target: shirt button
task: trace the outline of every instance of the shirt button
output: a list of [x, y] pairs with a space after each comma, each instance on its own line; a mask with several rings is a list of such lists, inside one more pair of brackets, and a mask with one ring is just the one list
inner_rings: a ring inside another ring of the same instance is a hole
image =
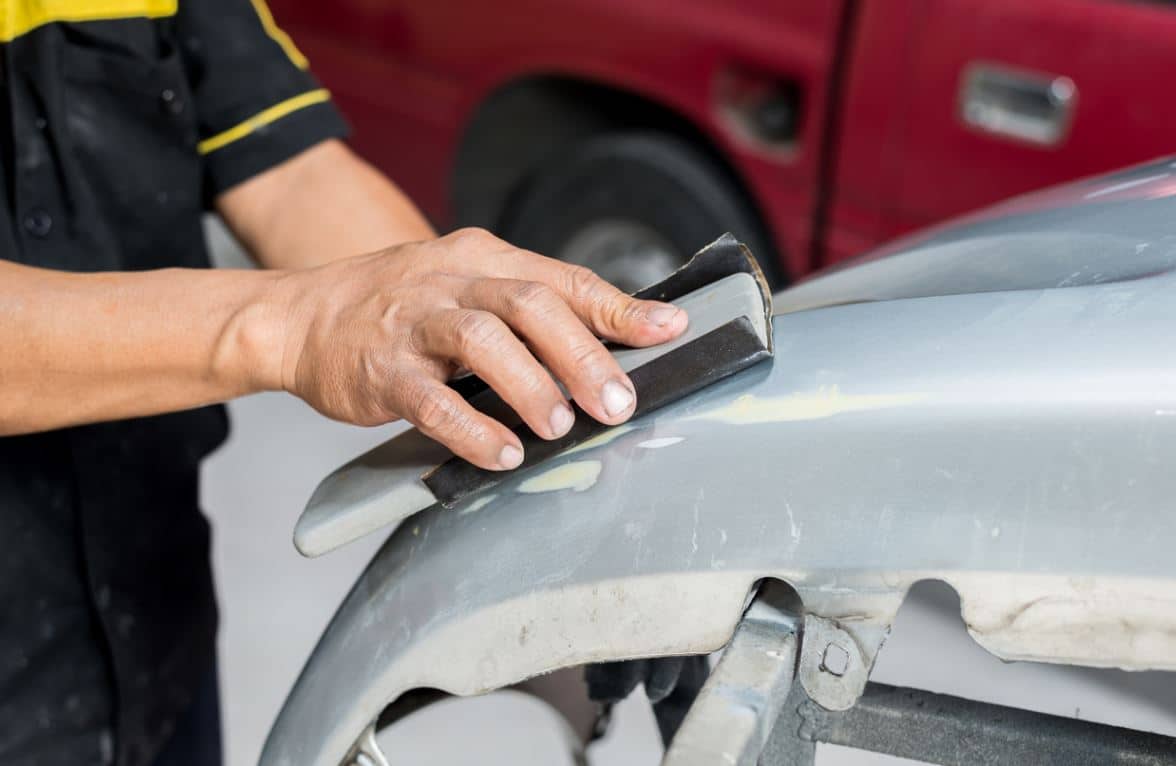
[[48, 236], [52, 229], [53, 221], [48, 212], [40, 208], [36, 208], [28, 212], [24, 217], [22, 223], [23, 227], [27, 233], [34, 237], [41, 238]]
[[160, 99], [165, 110], [169, 113], [174, 115], [178, 115], [182, 113], [184, 109], [184, 102], [178, 96], [174, 90], [169, 88], [163, 90], [160, 95]]

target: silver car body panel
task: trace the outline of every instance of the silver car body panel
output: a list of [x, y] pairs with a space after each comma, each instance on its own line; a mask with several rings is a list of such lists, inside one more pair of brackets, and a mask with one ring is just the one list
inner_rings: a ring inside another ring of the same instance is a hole
[[[461, 695], [481, 694], [554, 669], [603, 660], [711, 652], [728, 642], [756, 582], [771, 576], [793, 585], [809, 614], [827, 619], [852, 637], [869, 667], [909, 586], [925, 578], [946, 581], [959, 593], [964, 621], [975, 640], [1001, 658], [1130, 668], [1176, 669], [1176, 469], [1176, 235], [1176, 188], [1166, 162], [1016, 202], [980, 220], [907, 242], [888, 256], [815, 278], [777, 296], [774, 359], [595, 439], [451, 509], [434, 506], [403, 523], [374, 557], [321, 639], [276, 722], [260, 762], [268, 766], [338, 765], [389, 702], [410, 689], [430, 687]], [[952, 295], [950, 274], [903, 296], [902, 258], [925, 258], [934, 247], [976, 274], [984, 269], [968, 259], [991, 257], [992, 277]], [[1082, 255], [1091, 236], [1123, 258], [1146, 258], [1147, 268], [1087, 272]], [[1001, 216], [1022, 228], [1003, 248], [976, 240], [1000, 236]], [[1051, 282], [1032, 264], [1042, 242], [1054, 275]], [[1150, 176], [1126, 190], [1085, 196]], [[417, 459], [390, 445], [388, 459]], [[1020, 282], [1006, 272], [1019, 268], [1033, 278]], [[1070, 236], [1073, 261], [1060, 257]], [[1127, 233], [1116, 210], [1134, 220]]]
[[[297, 549], [305, 556], [318, 556], [385, 526], [395, 526], [413, 514], [432, 505], [436, 500], [421, 478], [425, 473], [452, 456], [448, 450], [415, 431], [410, 431], [364, 454], [333, 472], [317, 487], [295, 527], [294, 542]], [[738, 316], [748, 316], [765, 347], [769, 345], [764, 300], [756, 279], [745, 272], [725, 277], [706, 289], [696, 290], [673, 303], [686, 310], [691, 320], [689, 330], [673, 341], [653, 348], [629, 348], [617, 350], [613, 355], [627, 373], [655, 357], [693, 341]], [[519, 421], [489, 392], [472, 400], [475, 405], [492, 412], [510, 426]]]

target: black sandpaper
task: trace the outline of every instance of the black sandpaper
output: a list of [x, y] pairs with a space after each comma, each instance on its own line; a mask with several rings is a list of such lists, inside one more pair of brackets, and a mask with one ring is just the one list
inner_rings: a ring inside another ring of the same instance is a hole
[[633, 297], [643, 300], [673, 301], [723, 278], [738, 273], [748, 273], [756, 279], [766, 306], [770, 306], [770, 291], [762, 272], [750, 251], [731, 234], [726, 233], [701, 250], [685, 265], [657, 283], [633, 293]]
[[[747, 317], [739, 317], [632, 370], [629, 375], [635, 389], [637, 401], [634, 417], [646, 414], [749, 367], [771, 356], [771, 352], [761, 339]], [[443, 506], [451, 507], [465, 497], [497, 484], [514, 471], [490, 471], [479, 467], [461, 458], [453, 457], [424, 476], [423, 481]], [[610, 428], [594, 419], [573, 403], [577, 419], [569, 433], [557, 440], [543, 440], [524, 425], [513, 429], [523, 443], [525, 458], [523, 464], [514, 470], [525, 470]]]

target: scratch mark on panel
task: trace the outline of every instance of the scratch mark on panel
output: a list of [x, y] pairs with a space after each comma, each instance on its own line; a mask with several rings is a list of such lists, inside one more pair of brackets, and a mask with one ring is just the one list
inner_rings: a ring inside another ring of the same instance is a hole
[[793, 510], [787, 500], [783, 500], [784, 507], [787, 514], [788, 521], [790, 526], [790, 534], [793, 540], [794, 541], [799, 540], [800, 535], [800, 531], [796, 523]]
[[699, 549], [698, 540], [698, 531], [700, 520], [700, 507], [704, 499], [705, 493], [704, 488], [700, 487], [693, 508], [693, 514], [692, 549], [692, 555], [696, 553]]

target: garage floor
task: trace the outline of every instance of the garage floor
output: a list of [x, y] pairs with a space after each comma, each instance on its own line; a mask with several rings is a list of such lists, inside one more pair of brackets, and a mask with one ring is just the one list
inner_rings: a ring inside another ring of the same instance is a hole
[[[381, 539], [377, 535], [319, 559], [305, 560], [294, 551], [290, 534], [302, 506], [319, 479], [347, 459], [390, 436], [397, 428], [361, 429], [330, 422], [289, 396], [267, 393], [230, 404], [234, 430], [228, 444], [206, 461], [203, 479], [203, 502], [215, 528], [214, 564], [221, 596], [221, 671], [228, 766], [255, 764], [267, 731], [285, 695], [336, 606]], [[978, 648], [965, 633], [954, 594], [946, 587], [920, 587], [905, 606], [874, 673], [874, 679], [1176, 735], [1176, 675], [1093, 670], [1000, 662]], [[503, 694], [437, 705], [395, 727], [381, 739], [395, 763], [547, 766], [570, 763], [560, 752], [560, 739], [543, 705], [520, 695]], [[638, 694], [621, 707], [609, 737], [594, 749], [592, 763], [604, 766], [655, 765], [661, 753], [652, 719]], [[907, 761], [825, 747], [817, 761], [828, 766], [879, 766]], [[218, 225], [209, 225], [216, 259], [221, 266], [246, 266], [244, 259]]]

